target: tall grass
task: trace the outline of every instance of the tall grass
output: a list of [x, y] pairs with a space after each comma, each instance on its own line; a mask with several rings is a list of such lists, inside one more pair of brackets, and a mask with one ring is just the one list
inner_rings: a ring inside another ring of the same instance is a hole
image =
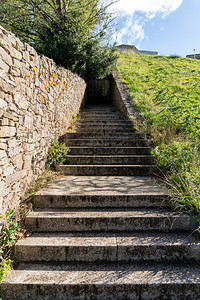
[[140, 111], [142, 117], [155, 155], [157, 159], [157, 167], [156, 172], [163, 176], [167, 181], [173, 195], [173, 203], [175, 208], [193, 215], [199, 215], [200, 211], [200, 61], [178, 57], [151, 56], [143, 55], [122, 53], [117, 63], [118, 70], [124, 82], [127, 86], [134, 102]]

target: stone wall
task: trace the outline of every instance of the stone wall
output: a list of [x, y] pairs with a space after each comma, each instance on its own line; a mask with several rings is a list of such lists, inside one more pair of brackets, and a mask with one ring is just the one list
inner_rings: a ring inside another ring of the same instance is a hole
[[63, 68], [59, 67], [51, 60], [46, 57], [38, 55], [32, 46], [23, 43], [12, 34], [0, 27], [0, 173], [1, 177], [0, 182], [0, 211], [1, 215], [9, 208], [16, 208], [24, 194], [28, 186], [44, 168], [45, 160], [46, 156], [51, 140], [55, 135], [59, 136], [64, 134], [67, 130], [69, 123], [72, 118], [73, 114], [77, 114], [84, 96], [86, 85], [85, 81], [78, 76]]
[[127, 88], [126, 85], [123, 84], [121, 79], [117, 71], [114, 71], [110, 80], [110, 97], [113, 104], [115, 106], [122, 112], [131, 120], [133, 124], [138, 130], [143, 131], [144, 129], [142, 125], [142, 120], [139, 112], [131, 97]]

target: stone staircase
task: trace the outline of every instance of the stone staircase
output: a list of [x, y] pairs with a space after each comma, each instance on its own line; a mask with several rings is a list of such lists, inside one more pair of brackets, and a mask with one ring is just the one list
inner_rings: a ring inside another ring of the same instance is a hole
[[150, 154], [150, 149], [148, 146], [148, 142], [145, 138], [144, 134], [134, 131], [131, 121], [126, 120], [124, 116], [119, 112], [114, 111], [114, 109], [108, 107], [97, 111], [95, 108], [86, 110], [80, 113], [81, 120], [79, 120], [76, 133], [70, 133], [66, 134], [65, 140], [71, 151], [71, 152], [67, 159], [67, 165], [59, 168], [67, 175], [77, 175], [82, 176], [86, 175], [97, 176], [107, 176], [114, 175], [118, 176], [131, 175], [149, 175], [152, 171], [152, 165], [153, 159]]
[[56, 181], [52, 185], [36, 194], [34, 201], [34, 211], [29, 214], [26, 221], [27, 228], [34, 232], [30, 237], [18, 241], [15, 247], [16, 265], [2, 285], [3, 299], [21, 300], [82, 299], [98, 300], [151, 299], [200, 299], [200, 272], [199, 268], [200, 252], [200, 243], [194, 236], [190, 235], [193, 223], [190, 217], [172, 212], [169, 207], [169, 196], [164, 186], [151, 175], [153, 160], [150, 154], [150, 149], [144, 135], [134, 130], [130, 121], [126, 120], [124, 116], [108, 106], [86, 108], [80, 115], [76, 128], [76, 133], [66, 133], [66, 144], [72, 149], [66, 161], [67, 164], [58, 167], [67, 175]]

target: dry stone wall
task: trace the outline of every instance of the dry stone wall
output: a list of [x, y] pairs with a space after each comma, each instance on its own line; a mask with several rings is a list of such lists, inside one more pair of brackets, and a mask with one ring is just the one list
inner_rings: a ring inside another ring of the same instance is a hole
[[46, 155], [52, 138], [56, 135], [58, 136], [62, 135], [66, 132], [73, 115], [78, 113], [82, 100], [83, 100], [86, 87], [85, 81], [75, 74], [63, 68], [59, 67], [51, 60], [46, 57], [38, 55], [34, 49], [30, 45], [23, 43], [15, 36], [0, 26], [0, 177], [0, 209], [1, 217], [8, 208], [16, 208], [19, 202], [31, 181], [33, 181], [44, 168]]

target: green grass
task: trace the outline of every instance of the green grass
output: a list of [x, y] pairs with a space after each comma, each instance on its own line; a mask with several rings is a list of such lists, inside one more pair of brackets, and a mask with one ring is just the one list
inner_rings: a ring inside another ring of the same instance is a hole
[[157, 168], [156, 172], [167, 180], [173, 194], [173, 203], [175, 208], [191, 214], [199, 216], [200, 208], [200, 154], [199, 150], [200, 146], [200, 61], [173, 56], [169, 57], [122, 53], [117, 63], [117, 67], [120, 74], [141, 114], [143, 122], [155, 154], [157, 158]]

